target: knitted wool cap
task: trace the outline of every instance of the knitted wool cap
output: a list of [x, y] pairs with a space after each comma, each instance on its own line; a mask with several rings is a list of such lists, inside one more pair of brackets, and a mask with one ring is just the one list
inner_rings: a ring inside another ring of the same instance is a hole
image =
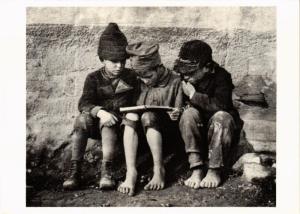
[[204, 41], [198, 40], [190, 40], [192, 41], [185, 42], [182, 46], [179, 53], [179, 57], [184, 60], [188, 60], [194, 62], [198, 62], [200, 68], [206, 65], [207, 63], [212, 61], [212, 50], [210, 46], [206, 43]]
[[128, 45], [127, 39], [123, 33], [120, 30], [117, 24], [115, 23], [109, 23], [109, 24], [104, 31], [100, 37], [98, 49], [98, 55], [100, 59], [100, 60], [121, 61], [125, 60], [127, 58], [126, 49], [127, 43]]
[[134, 70], [139, 73], [145, 71], [146, 71], [157, 66], [161, 64], [161, 59], [158, 51], [159, 49], [159, 45], [155, 43], [147, 42], [137, 42], [139, 43], [134, 43], [127, 46], [126, 49], [127, 53], [131, 56], [131, 63]]

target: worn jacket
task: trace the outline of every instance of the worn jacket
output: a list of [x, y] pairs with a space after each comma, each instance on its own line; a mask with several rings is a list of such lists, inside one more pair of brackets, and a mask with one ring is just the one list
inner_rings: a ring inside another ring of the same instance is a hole
[[232, 96], [232, 91], [234, 88], [231, 77], [231, 74], [223, 68], [216, 64], [212, 70], [212, 72], [206, 73], [204, 77], [197, 82], [194, 86], [196, 91], [190, 100], [190, 104], [198, 109], [203, 112], [206, 119], [209, 119], [212, 115], [218, 111], [224, 111], [229, 113], [233, 118], [236, 124], [238, 129], [241, 129], [243, 122], [240, 117], [238, 112], [233, 105]]
[[137, 86], [137, 81], [136, 76], [134, 72], [128, 69], [124, 69], [120, 76], [114, 83], [103, 75], [104, 68], [102, 68], [89, 74], [88, 74], [85, 81], [82, 95], [79, 101], [78, 108], [80, 112], [88, 112], [94, 117], [96, 117], [99, 110], [103, 109], [118, 115], [120, 107], [128, 106], [132, 106], [135, 100], [132, 95], [136, 93], [135, 90]]
[[183, 106], [183, 96], [181, 86], [181, 81], [180, 76], [179, 76], [173, 72], [161, 66], [160, 69], [164, 69], [164, 73], [162, 77], [161, 76], [157, 83], [155, 87], [150, 87], [141, 82], [140, 83], [140, 92], [137, 101], [136, 105], [153, 105], [164, 106], [177, 107], [179, 108]]

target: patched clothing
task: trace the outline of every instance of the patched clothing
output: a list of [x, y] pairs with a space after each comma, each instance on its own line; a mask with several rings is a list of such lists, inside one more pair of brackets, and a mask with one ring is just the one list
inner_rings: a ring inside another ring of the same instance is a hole
[[225, 69], [221, 67], [216, 64], [212, 72], [207, 73], [203, 78], [194, 85], [196, 92], [190, 100], [190, 105], [202, 112], [207, 122], [217, 111], [224, 111], [229, 113], [233, 117], [236, 124], [238, 128], [241, 128], [243, 121], [241, 121], [240, 117], [238, 112], [233, 105], [232, 98], [232, 93], [234, 86], [232, 82], [231, 75]]
[[231, 76], [227, 71], [216, 64], [212, 72], [204, 74], [206, 75], [194, 85], [196, 91], [189, 101], [189, 107], [184, 111], [179, 124], [182, 137], [185, 143], [185, 149], [189, 156], [190, 167], [193, 168], [204, 164], [208, 159], [208, 168], [217, 168], [225, 166], [229, 162], [228, 157], [232, 145], [239, 135], [239, 133], [243, 125], [243, 121], [240, 119], [238, 111], [234, 108], [232, 100], [232, 91], [234, 87], [232, 83]]

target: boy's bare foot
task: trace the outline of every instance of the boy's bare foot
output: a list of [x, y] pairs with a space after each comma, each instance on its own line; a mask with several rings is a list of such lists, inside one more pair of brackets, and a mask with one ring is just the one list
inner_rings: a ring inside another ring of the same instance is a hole
[[148, 184], [143, 188], [146, 190], [160, 190], [164, 188], [165, 182], [165, 171], [164, 167], [154, 167], [154, 174], [152, 178]]
[[219, 186], [221, 182], [220, 169], [209, 169], [204, 179], [202, 181], [201, 180], [200, 187], [205, 188], [214, 188]]
[[200, 188], [200, 184], [202, 179], [203, 179], [204, 175], [203, 169], [194, 169], [191, 176], [186, 180], [184, 182], [185, 185], [192, 188], [196, 189]]
[[133, 196], [135, 193], [135, 186], [137, 178], [137, 171], [135, 170], [128, 170], [126, 174], [126, 178], [124, 182], [119, 186], [117, 190], [122, 193], [126, 194], [130, 196]]

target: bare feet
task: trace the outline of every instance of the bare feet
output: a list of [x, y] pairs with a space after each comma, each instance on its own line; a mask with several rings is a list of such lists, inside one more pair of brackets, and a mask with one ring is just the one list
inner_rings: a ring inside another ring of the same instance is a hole
[[165, 171], [164, 167], [154, 167], [154, 174], [152, 178], [148, 184], [143, 188], [146, 190], [160, 190], [164, 188], [165, 182]]
[[205, 188], [214, 188], [219, 186], [221, 182], [220, 169], [209, 169], [204, 179], [202, 181], [201, 180], [200, 187]]
[[134, 170], [127, 170], [126, 177], [125, 181], [119, 186], [117, 190], [122, 193], [126, 194], [130, 196], [133, 196], [135, 193], [135, 186], [137, 178], [137, 173], [136, 169], [132, 169]]
[[194, 169], [191, 176], [186, 180], [184, 182], [185, 185], [192, 188], [196, 189], [200, 188], [200, 184], [202, 179], [203, 179], [204, 175], [204, 173], [202, 169]]

